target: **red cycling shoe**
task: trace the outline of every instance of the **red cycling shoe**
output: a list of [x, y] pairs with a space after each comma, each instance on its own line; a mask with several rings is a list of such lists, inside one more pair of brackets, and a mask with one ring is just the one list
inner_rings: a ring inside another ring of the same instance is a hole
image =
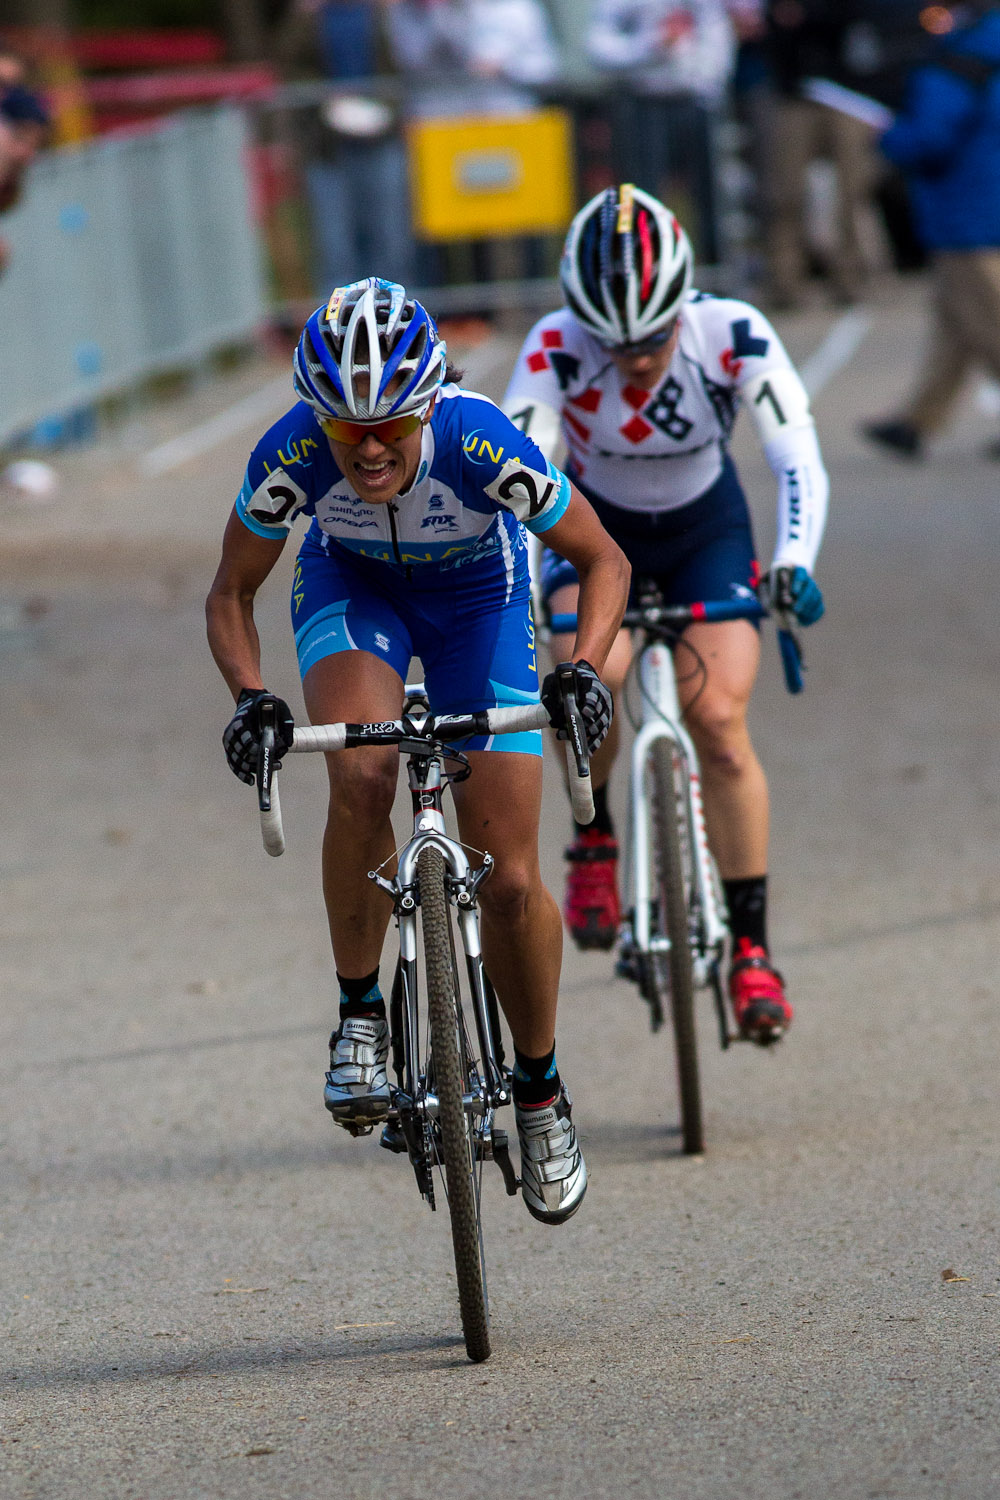
[[577, 946], [582, 949], [610, 949], [616, 941], [620, 920], [620, 907], [617, 883], [618, 845], [613, 836], [596, 830], [586, 830], [579, 833], [573, 843], [564, 853], [569, 864], [564, 909], [566, 924]]
[[744, 937], [737, 943], [729, 973], [729, 990], [736, 1022], [741, 1036], [763, 1046], [779, 1041], [792, 1022], [793, 1010], [785, 995], [783, 978], [771, 963], [765, 949]]

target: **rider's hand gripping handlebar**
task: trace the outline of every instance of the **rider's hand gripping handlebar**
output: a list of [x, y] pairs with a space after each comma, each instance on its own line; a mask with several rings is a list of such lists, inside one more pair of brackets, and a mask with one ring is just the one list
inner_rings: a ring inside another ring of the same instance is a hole
[[576, 697], [576, 679], [573, 663], [562, 663], [556, 669], [556, 676], [560, 692], [567, 738], [566, 753], [570, 792], [574, 819], [578, 824], [587, 825], [593, 821], [595, 812], [585, 725]]

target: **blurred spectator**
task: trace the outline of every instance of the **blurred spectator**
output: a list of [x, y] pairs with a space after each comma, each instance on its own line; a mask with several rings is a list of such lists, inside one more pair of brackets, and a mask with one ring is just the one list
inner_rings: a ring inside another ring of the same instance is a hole
[[612, 147], [616, 180], [630, 181], [669, 202], [692, 228], [698, 260], [716, 264], [720, 254], [715, 206], [712, 119], [723, 97], [735, 62], [735, 39], [728, 0], [595, 0], [588, 45], [593, 61], [604, 70], [622, 75], [625, 87], [612, 98]]
[[[0, 214], [13, 208], [20, 198], [26, 171], [44, 143], [49, 123], [48, 111], [39, 96], [23, 86], [20, 81], [23, 74], [17, 59], [3, 53], [0, 57]], [[5, 239], [0, 238], [0, 275], [9, 263], [10, 247]]]
[[23, 62], [17, 55], [9, 52], [0, 43], [0, 92], [14, 86], [24, 84], [25, 70]]
[[808, 235], [808, 171], [813, 160], [831, 159], [836, 172], [838, 243], [828, 269], [836, 298], [845, 305], [857, 299], [866, 273], [859, 237], [859, 213], [868, 200], [873, 178], [870, 126], [801, 96], [803, 81], [816, 77], [857, 87], [858, 26], [867, 10], [865, 0], [766, 0], [767, 39], [772, 87], [763, 122], [764, 204], [764, 237], [772, 307], [789, 308], [800, 305], [812, 256]]
[[360, 85], [387, 71], [387, 45], [383, 30], [384, 5], [378, 0], [296, 0], [283, 29], [280, 46], [286, 65], [301, 61], [339, 85], [358, 79], [358, 89], [333, 91], [327, 101], [304, 119], [305, 175], [313, 224], [317, 279], [322, 293], [373, 273], [408, 284], [414, 277], [415, 246], [412, 234], [406, 152], [400, 132], [399, 109], [389, 97]]
[[[558, 72], [558, 57], [548, 17], [539, 0], [385, 0], [388, 43], [395, 65], [407, 83], [406, 108], [411, 115], [423, 118], [518, 114], [538, 106], [534, 89], [550, 81]], [[484, 284], [498, 278], [498, 242], [477, 240], [419, 247], [420, 278], [429, 283], [471, 281]], [[537, 237], [524, 236], [511, 248], [519, 264], [517, 274], [530, 277], [543, 274], [545, 246]]]
[[[550, 82], [558, 71], [558, 58], [547, 15], [538, 0], [468, 0], [469, 20], [469, 67], [473, 73], [484, 79], [503, 79], [510, 83], [538, 87]], [[533, 106], [535, 97], [527, 95], [524, 102]]]
[[409, 108], [418, 115], [431, 116], [513, 112], [534, 105], [534, 96], [513, 86], [538, 87], [554, 78], [558, 60], [547, 16], [538, 0], [384, 0], [389, 42], [393, 60], [410, 85]]
[[[967, 20], [942, 37], [927, 64], [914, 70], [902, 112], [880, 141], [884, 154], [906, 172], [918, 231], [931, 254], [932, 300], [930, 337], [913, 393], [899, 416], [864, 426], [864, 435], [900, 454], [919, 458], [926, 440], [944, 426], [971, 366], [982, 365], [1000, 380], [1000, 4], [995, 0], [971, 0], [961, 8]], [[1000, 458], [1000, 444], [990, 454]]]

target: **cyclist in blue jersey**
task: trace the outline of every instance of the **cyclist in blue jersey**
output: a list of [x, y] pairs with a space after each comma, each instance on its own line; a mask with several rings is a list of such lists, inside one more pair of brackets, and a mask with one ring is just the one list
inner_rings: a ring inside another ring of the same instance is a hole
[[[576, 689], [592, 750], [611, 724], [611, 697], [598, 675], [618, 629], [628, 590], [629, 566], [580, 493], [488, 399], [458, 386], [432, 319], [398, 284], [371, 278], [340, 289], [307, 321], [294, 358], [294, 386], [300, 400], [257, 444], [226, 532], [221, 563], [207, 602], [209, 645], [238, 705], [223, 737], [231, 767], [244, 782], [254, 780], [264, 690], [253, 598], [275, 564], [296, 516], [312, 518], [293, 573], [292, 618], [307, 711], [312, 722], [398, 719], [409, 659], [419, 655], [432, 708], [443, 713], [536, 701], [539, 697], [524, 526], [568, 558], [580, 576], [580, 624], [575, 655]], [[515, 1041], [514, 1093], [525, 1204], [537, 1219], [558, 1224], [575, 1212], [586, 1190], [586, 1171], [555, 1059], [555, 1017], [561, 957], [560, 913], [540, 878], [541, 734], [529, 733], [468, 742], [475, 774], [453, 787], [462, 839], [495, 855], [495, 871], [481, 892], [484, 957]], [[341, 993], [324, 1098], [335, 1120], [355, 1132], [386, 1117], [390, 1098], [387, 1076], [388, 1032], [378, 969], [390, 906], [366, 875], [393, 856], [390, 816], [399, 766], [396, 749], [370, 748], [327, 758], [330, 797], [323, 851], [323, 887]], [[558, 695], [551, 673], [540, 695], [559, 727]], [[294, 725], [287, 704], [277, 699], [283, 751]]]

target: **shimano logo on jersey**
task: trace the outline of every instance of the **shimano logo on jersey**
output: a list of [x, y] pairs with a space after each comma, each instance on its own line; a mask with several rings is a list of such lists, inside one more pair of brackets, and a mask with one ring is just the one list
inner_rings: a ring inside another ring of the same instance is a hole
[[360, 529], [378, 529], [377, 523], [370, 509], [351, 504], [344, 500], [333, 499], [328, 501], [319, 517], [321, 524], [332, 524]]
[[427, 515], [421, 522], [421, 529], [430, 528], [440, 532], [453, 532], [458, 530], [457, 520], [451, 515]]
[[433, 511], [438, 511], [442, 510], [446, 502], [443, 494], [432, 494], [428, 500], [428, 508]]
[[390, 648], [390, 643], [388, 638], [382, 632], [376, 632], [374, 636], [375, 643], [383, 652], [388, 652]]

